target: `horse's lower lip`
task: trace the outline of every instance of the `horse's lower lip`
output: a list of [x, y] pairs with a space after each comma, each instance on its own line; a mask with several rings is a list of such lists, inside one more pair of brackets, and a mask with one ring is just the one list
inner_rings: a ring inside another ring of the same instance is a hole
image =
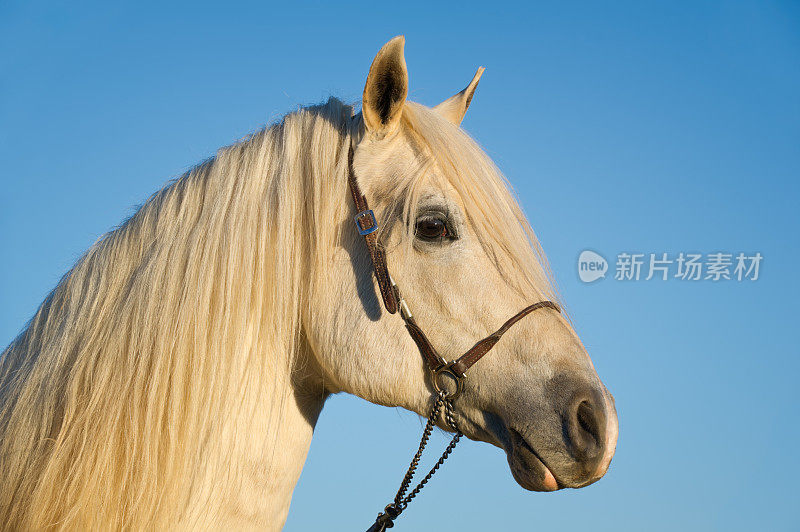
[[535, 450], [520, 433], [513, 429], [509, 429], [512, 448], [508, 450], [509, 462], [516, 481], [526, 489], [537, 491], [555, 491], [561, 488], [560, 484], [550, 469]]

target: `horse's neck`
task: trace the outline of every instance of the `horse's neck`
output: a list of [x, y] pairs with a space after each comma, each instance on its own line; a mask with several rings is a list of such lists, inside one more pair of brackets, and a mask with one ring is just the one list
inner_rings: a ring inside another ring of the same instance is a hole
[[279, 382], [277, 388], [268, 393], [255, 387], [244, 394], [240, 410], [230, 413], [231, 417], [213, 447], [221, 446], [220, 452], [208, 457], [196, 483], [197, 488], [181, 523], [187, 528], [197, 529], [210, 528], [280, 530], [287, 516], [293, 491], [305, 462], [316, 422], [326, 395], [310, 389], [307, 383]]

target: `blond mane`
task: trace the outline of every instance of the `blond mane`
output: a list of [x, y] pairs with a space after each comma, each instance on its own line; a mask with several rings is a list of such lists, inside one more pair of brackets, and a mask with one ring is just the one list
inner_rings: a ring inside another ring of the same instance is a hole
[[299, 311], [303, 302], [302, 266], [320, 256], [318, 246], [332, 246], [335, 228], [326, 222], [334, 194], [343, 194], [351, 108], [332, 98], [329, 103], [288, 114], [281, 122], [219, 152], [154, 195], [130, 219], [95, 243], [46, 299], [26, 328], [3, 353], [0, 374], [0, 522], [10, 529], [50, 527], [79, 528], [161, 527], [175, 524], [164, 520], [179, 513], [191, 490], [193, 473], [204, 467], [203, 456], [227, 451], [214, 443], [226, 420], [220, 414], [244, 386], [260, 386], [267, 395], [277, 379], [286, 379], [297, 342]]
[[[224, 467], [228, 451], [219, 435], [231, 430], [223, 413], [235, 408], [245, 389], [259, 389], [267, 396], [291, 376], [306, 301], [340, 236], [341, 227], [331, 222], [347, 208], [347, 151], [359, 121], [351, 119], [353, 109], [333, 98], [326, 103], [289, 113], [282, 121], [222, 150], [152, 196], [131, 218], [96, 242], [50, 293], [26, 328], [3, 352], [0, 369], [0, 521], [6, 529], [75, 528], [165, 528], [192, 523], [176, 523], [196, 485], [192, 484], [197, 471]], [[467, 215], [486, 250], [509, 280], [520, 279], [547, 298], [553, 297], [547, 265], [533, 233], [500, 172], [468, 136], [426, 108], [408, 102], [403, 115], [406, 129], [438, 166], [464, 201]], [[421, 171], [394, 185], [405, 216], [412, 217]], [[280, 409], [276, 407], [273, 422], [280, 422]]]

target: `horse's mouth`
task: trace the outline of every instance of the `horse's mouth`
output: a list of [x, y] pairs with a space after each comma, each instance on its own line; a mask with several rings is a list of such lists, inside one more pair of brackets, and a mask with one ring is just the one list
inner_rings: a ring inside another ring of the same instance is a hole
[[510, 468], [513, 476], [520, 486], [531, 491], [555, 491], [563, 487], [541, 457], [519, 432], [509, 427], [510, 445], [506, 451]]

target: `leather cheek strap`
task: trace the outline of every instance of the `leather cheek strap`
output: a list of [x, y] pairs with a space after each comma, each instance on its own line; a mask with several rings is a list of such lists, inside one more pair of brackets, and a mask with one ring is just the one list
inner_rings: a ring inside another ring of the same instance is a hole
[[369, 251], [375, 274], [386, 310], [392, 315], [398, 311], [398, 303], [387, 268], [385, 250], [378, 240], [377, 230], [378, 224], [373, 212], [369, 208], [366, 198], [361, 191], [355, 176], [353, 165], [354, 152], [352, 144], [349, 149], [348, 158], [349, 171], [348, 182], [350, 190], [357, 212], [355, 219], [359, 232], [363, 237]]

